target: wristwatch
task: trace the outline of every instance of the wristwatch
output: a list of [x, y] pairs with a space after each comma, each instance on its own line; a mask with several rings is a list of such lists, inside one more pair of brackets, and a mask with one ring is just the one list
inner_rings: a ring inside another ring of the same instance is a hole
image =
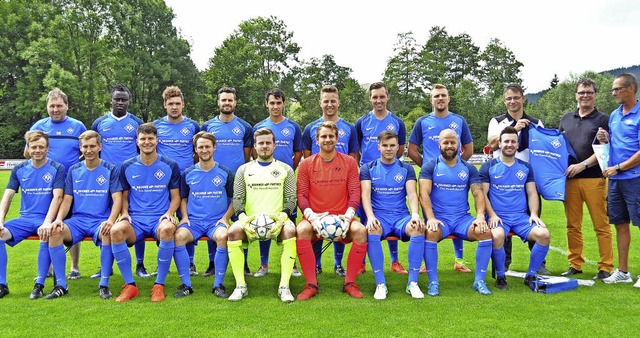
[[620, 167], [620, 164], [616, 164], [614, 168], [616, 169], [617, 173], [621, 173], [623, 171]]
[[588, 160], [587, 162], [586, 160], [583, 162], [582, 163], [585, 167], [585, 169], [589, 168]]

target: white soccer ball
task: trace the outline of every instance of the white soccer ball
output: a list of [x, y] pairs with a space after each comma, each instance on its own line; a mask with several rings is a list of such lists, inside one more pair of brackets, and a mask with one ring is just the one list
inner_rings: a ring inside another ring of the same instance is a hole
[[275, 225], [275, 221], [266, 214], [260, 214], [255, 216], [255, 217], [249, 224], [251, 229], [255, 232], [258, 240], [263, 241], [271, 239], [271, 231]]
[[345, 226], [341, 219], [335, 215], [327, 215], [318, 220], [321, 226], [319, 235], [325, 239], [328, 239], [333, 241], [337, 241], [341, 238], [345, 237], [349, 226]]

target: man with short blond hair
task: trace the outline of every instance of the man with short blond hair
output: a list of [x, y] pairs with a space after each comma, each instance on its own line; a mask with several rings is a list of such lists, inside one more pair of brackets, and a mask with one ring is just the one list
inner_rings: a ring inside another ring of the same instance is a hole
[[[100, 246], [101, 277], [99, 287], [99, 296], [103, 299], [109, 299], [112, 295], [109, 289], [108, 280], [112, 272], [113, 258], [110, 240], [110, 229], [115, 223], [122, 208], [122, 188], [120, 182], [118, 169], [112, 164], [100, 159], [101, 143], [100, 135], [91, 129], [80, 135], [80, 147], [84, 160], [72, 166], [66, 177], [65, 194], [56, 219], [52, 226], [49, 242], [52, 264], [56, 275], [64, 274], [66, 266], [66, 256], [62, 244], [69, 245], [75, 245], [86, 237], [91, 237], [96, 246]], [[66, 286], [50, 294], [50, 298], [57, 298], [66, 294]], [[72, 210], [72, 217], [64, 218]]]
[[[62, 199], [65, 173], [64, 167], [59, 163], [46, 157], [49, 147], [49, 138], [43, 131], [35, 130], [25, 133], [26, 147], [25, 152], [28, 159], [13, 168], [0, 204], [0, 299], [9, 294], [7, 279], [7, 254], [6, 245], [14, 246], [29, 236], [37, 235], [41, 238], [37, 259], [38, 273], [30, 298], [35, 299], [43, 297], [44, 284], [51, 261], [51, 253], [47, 242], [52, 229], [52, 225]], [[6, 221], [6, 218], [12, 199], [19, 190], [21, 191], [20, 217]], [[64, 271], [56, 276], [54, 292], [66, 292]]]

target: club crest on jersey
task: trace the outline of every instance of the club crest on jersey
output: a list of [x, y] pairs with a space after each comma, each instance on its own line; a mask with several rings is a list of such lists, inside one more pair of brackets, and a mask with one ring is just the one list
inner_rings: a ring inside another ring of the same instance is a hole
[[236, 126], [236, 127], [232, 129], [233, 134], [238, 135], [239, 135], [243, 132], [242, 131], [239, 127]]
[[343, 169], [341, 167], [337, 167], [334, 169], [338, 172], [339, 172]]
[[75, 130], [71, 127], [66, 130], [68, 134], [72, 134], [74, 131]]
[[404, 180], [404, 176], [402, 174], [398, 173], [394, 176], [394, 180], [399, 183], [400, 183]]
[[183, 136], [186, 136], [190, 134], [190, 130], [186, 127], [185, 127], [181, 129], [180, 132]]
[[451, 122], [449, 125], [449, 128], [453, 130], [454, 130], [458, 129], [459, 125], [454, 121], [455, 122]]
[[339, 137], [341, 138], [346, 136], [346, 132], [343, 129], [339, 129], [338, 134]]
[[550, 141], [550, 144], [556, 149], [562, 146], [561, 142], [557, 139], [553, 139], [555, 140]]
[[271, 174], [274, 178], [276, 178], [280, 176], [281, 174], [282, 173], [278, 170], [276, 169], [272, 171]]
[[100, 176], [96, 178], [96, 182], [101, 186], [105, 184], [107, 182], [106, 178], [102, 175], [100, 175]]
[[520, 170], [515, 174], [518, 179], [523, 180], [526, 176], [526, 174], [521, 170]]
[[288, 136], [292, 133], [291, 132], [289, 128], [284, 128], [283, 130], [282, 128], [281, 134], [284, 136]]
[[161, 180], [165, 175], [165, 173], [160, 169], [159, 169], [154, 173], [154, 177], [155, 177], [159, 180]]
[[395, 127], [394, 125], [390, 123], [390, 124], [387, 125], [386, 130], [393, 131], [395, 131]]
[[212, 183], [216, 186], [218, 186], [222, 183], [222, 179], [218, 176], [217, 176], [212, 179]]
[[47, 172], [48, 173], [45, 173], [42, 177], [43, 180], [47, 183], [51, 182], [53, 178], [53, 175], [51, 173]]
[[133, 132], [135, 129], [134, 125], [128, 124], [124, 127], [125, 131], [127, 131], [129, 133]]
[[467, 179], [468, 175], [468, 173], [463, 170], [459, 172], [458, 175], [459, 178], [464, 181], [465, 180]]
[[623, 122], [627, 125], [632, 125], [633, 123], [632, 119], [627, 119]]

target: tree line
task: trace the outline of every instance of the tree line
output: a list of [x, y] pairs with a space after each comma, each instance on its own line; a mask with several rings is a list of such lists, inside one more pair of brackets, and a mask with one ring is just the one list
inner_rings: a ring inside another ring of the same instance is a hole
[[[336, 63], [332, 54], [303, 60], [298, 56], [301, 48], [283, 21], [274, 16], [252, 18], [241, 23], [215, 50], [206, 70], [198, 71], [190, 57], [190, 46], [173, 25], [174, 12], [161, 0], [116, 1], [110, 0], [10, 0], [0, 2], [0, 101], [0, 158], [20, 158], [24, 144], [22, 135], [37, 120], [46, 116], [46, 92], [57, 86], [69, 95], [69, 114], [89, 126], [94, 119], [110, 111], [110, 87], [121, 82], [131, 90], [130, 112], [149, 122], [165, 115], [160, 95], [166, 86], [177, 85], [184, 91], [186, 103], [185, 114], [201, 123], [217, 114], [217, 89], [226, 86], [236, 87], [238, 94], [237, 114], [252, 125], [268, 116], [264, 103], [264, 93], [277, 86], [286, 92], [288, 102], [286, 115], [303, 127], [320, 116], [319, 93], [322, 85], [333, 84], [340, 90], [340, 115], [350, 123], [371, 109], [366, 87], [351, 77], [352, 69]], [[477, 152], [485, 144], [487, 124], [491, 117], [503, 113], [502, 90], [506, 83], [522, 83], [521, 72], [523, 65], [501, 40], [493, 38], [483, 49], [476, 45], [469, 34], [450, 35], [443, 26], [430, 28], [428, 39], [420, 44], [414, 37], [413, 32], [400, 33], [381, 79], [390, 89], [389, 109], [404, 119], [409, 132], [418, 117], [431, 111], [429, 91], [432, 84], [441, 83], [447, 85], [451, 97], [450, 110], [463, 116], [468, 120]], [[573, 87], [579, 75], [573, 75], [570, 79], [557, 83], [542, 95], [535, 105], [526, 105], [527, 112], [542, 118], [547, 126], [556, 126], [562, 113], [575, 109]], [[616, 107], [615, 100], [605, 93], [598, 96], [597, 107], [607, 113]], [[610, 87], [612, 76], [588, 72], [604, 90]]]

